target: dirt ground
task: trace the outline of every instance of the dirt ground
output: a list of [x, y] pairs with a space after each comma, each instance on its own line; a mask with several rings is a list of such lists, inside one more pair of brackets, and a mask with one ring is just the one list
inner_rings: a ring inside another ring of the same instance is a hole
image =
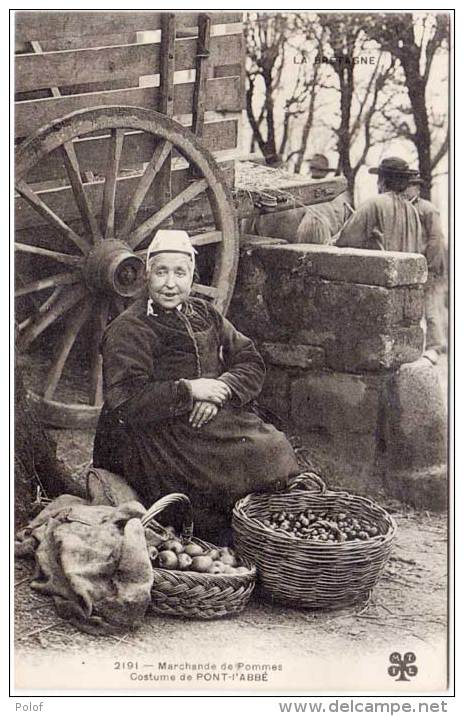
[[[290, 647], [304, 653], [329, 653], [333, 648], [355, 650], [357, 645], [368, 639], [371, 645], [390, 645], [407, 637], [411, 649], [417, 641], [432, 644], [445, 636], [447, 616], [447, 553], [446, 520], [444, 515], [393, 513], [398, 525], [398, 536], [389, 562], [368, 606], [335, 612], [315, 613], [285, 608], [254, 599], [242, 615], [232, 619], [209, 622], [188, 621], [149, 615], [139, 631], [123, 637], [95, 637], [80, 632], [57, 617], [51, 599], [35, 592], [29, 587], [34, 567], [31, 561], [18, 561], [15, 578], [15, 611], [16, 645], [18, 654], [44, 649], [57, 652], [110, 653], [115, 650], [115, 644], [136, 647], [138, 652], [150, 652], [161, 637], [165, 653], [187, 638], [200, 645], [205, 654], [218, 640], [225, 643], [239, 633], [241, 638], [258, 645], [264, 656], [271, 651], [285, 651]], [[311, 639], [306, 638], [311, 627]]]
[[[190, 645], [195, 645], [196, 659], [207, 658], [219, 645], [228, 646], [241, 642], [252, 646], [256, 658], [297, 653], [300, 657], [338, 653], [356, 655], [366, 650], [366, 644], [372, 650], [405, 649], [414, 651], [424, 644], [432, 648], [446, 639], [447, 608], [447, 519], [445, 514], [417, 513], [398, 503], [387, 506], [398, 524], [398, 533], [391, 558], [368, 604], [342, 611], [319, 613], [286, 608], [268, 603], [255, 596], [243, 614], [235, 618], [209, 622], [177, 620], [149, 614], [139, 631], [117, 637], [97, 637], [82, 633], [57, 617], [51, 599], [33, 591], [30, 586], [34, 564], [23, 559], [16, 565], [15, 586], [15, 621], [16, 655], [19, 660], [24, 656], [71, 654], [120, 658], [124, 654], [152, 654], [154, 648], [167, 659], [177, 653], [181, 644], [186, 654]], [[57, 432], [59, 453], [74, 470], [83, 469], [90, 458], [91, 436], [83, 431]]]
[[[398, 531], [391, 558], [369, 602], [350, 609], [319, 613], [288, 608], [265, 602], [256, 592], [245, 611], [238, 617], [208, 622], [170, 618], [148, 614], [141, 628], [134, 632], [116, 636], [92, 636], [81, 632], [58, 617], [50, 598], [34, 592], [30, 585], [35, 565], [29, 560], [18, 560], [15, 570], [15, 651], [17, 664], [33, 662], [38, 684], [48, 679], [40, 670], [40, 664], [47, 666], [51, 660], [75, 659], [78, 664], [102, 663], [115, 664], [115, 660], [140, 658], [143, 662], [156, 661], [154, 654], [168, 661], [183, 657], [203, 661], [246, 653], [254, 661], [287, 660], [293, 665], [297, 655], [299, 663], [324, 664], [325, 676], [334, 668], [334, 658], [344, 659], [344, 665], [331, 682], [338, 688], [344, 667], [370, 654], [382, 654], [381, 671], [386, 674], [384, 663], [393, 651], [435, 654], [444, 663], [447, 633], [447, 558], [448, 534], [447, 515], [415, 511], [397, 502], [384, 505], [397, 521]], [[91, 459], [92, 433], [84, 431], [54, 431], [59, 457], [72, 469], [78, 483]], [[446, 392], [446, 362], [441, 367], [443, 388]], [[81, 686], [90, 678], [88, 669]], [[366, 666], [362, 663], [361, 685]]]

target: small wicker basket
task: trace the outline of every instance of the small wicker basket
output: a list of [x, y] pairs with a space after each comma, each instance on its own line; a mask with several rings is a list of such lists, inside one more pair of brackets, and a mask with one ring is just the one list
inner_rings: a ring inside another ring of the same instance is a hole
[[[234, 540], [237, 551], [257, 565], [258, 579], [264, 596], [295, 607], [319, 609], [330, 609], [350, 606], [369, 596], [380, 576], [389, 556], [396, 531], [396, 524], [388, 513], [369, 499], [344, 492], [328, 490], [320, 477], [314, 473], [304, 473], [290, 481], [289, 487], [285, 492], [268, 494], [250, 494], [236, 503], [233, 513]], [[349, 511], [358, 518], [373, 520], [381, 533], [364, 541], [349, 541], [332, 544], [315, 542], [271, 529], [262, 522], [273, 512], [285, 510], [300, 512], [310, 507], [316, 515], [328, 510]]]
[[[170, 570], [154, 567], [154, 580], [151, 592], [151, 610], [158, 614], [189, 618], [210, 619], [238, 614], [244, 609], [250, 598], [256, 584], [256, 568], [249, 559], [240, 557], [240, 563], [249, 570], [243, 574], [212, 574], [190, 571]], [[153, 526], [158, 532], [164, 529], [154, 518], [170, 505], [180, 505], [183, 509], [183, 522], [181, 538], [183, 543], [193, 542], [206, 549], [214, 549], [215, 545], [193, 537], [193, 520], [191, 502], [185, 494], [173, 493], [158, 500], [147, 512], [142, 519], [144, 527]]]

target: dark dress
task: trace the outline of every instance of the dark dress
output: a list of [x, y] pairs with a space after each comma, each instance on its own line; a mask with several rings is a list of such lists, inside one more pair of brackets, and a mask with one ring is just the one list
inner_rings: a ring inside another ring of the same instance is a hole
[[[105, 401], [97, 429], [94, 447], [94, 465], [123, 475], [137, 491], [147, 506], [163, 495], [172, 492], [184, 492], [190, 496], [198, 517], [200, 506], [228, 516], [236, 500], [250, 492], [283, 489], [289, 476], [299, 473], [298, 465], [293, 451], [284, 434], [271, 425], [265, 423], [253, 412], [252, 401], [260, 394], [265, 374], [264, 364], [252, 341], [239, 332], [207, 302], [200, 299], [191, 298], [178, 310], [167, 311], [153, 304], [152, 315], [147, 315], [147, 298], [139, 300], [112, 322], [106, 331], [102, 345]], [[211, 421], [199, 429], [190, 426], [188, 419], [193, 403], [189, 385], [185, 379], [220, 378], [231, 388], [232, 397]]]

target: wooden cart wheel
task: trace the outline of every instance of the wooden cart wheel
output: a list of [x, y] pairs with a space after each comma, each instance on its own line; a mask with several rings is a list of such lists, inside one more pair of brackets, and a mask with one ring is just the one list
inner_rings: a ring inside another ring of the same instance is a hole
[[[194, 284], [194, 292], [212, 301], [219, 311], [225, 312], [231, 299], [236, 276], [238, 256], [238, 230], [231, 196], [213, 157], [190, 131], [164, 115], [139, 107], [105, 106], [74, 112], [44, 127], [21, 144], [16, 153], [16, 192], [50, 226], [51, 233], [65, 242], [66, 249], [45, 248], [33, 240], [16, 242], [15, 249], [21, 256], [38, 263], [28, 280], [17, 284], [15, 295], [31, 298], [32, 311], [19, 323], [19, 349], [25, 352], [49, 335], [52, 344], [46, 352], [46, 376], [39, 390], [34, 386], [31, 395], [46, 423], [53, 426], [89, 428], [95, 426], [102, 403], [102, 369], [99, 345], [108, 321], [126, 307], [128, 300], [140, 292], [144, 271], [144, 250], [159, 226], [179, 225], [174, 218], [190, 203], [207, 196], [210, 220], [206, 229], [191, 238], [197, 249], [200, 268], [200, 281]], [[40, 162], [48, 162], [51, 152], [60, 152], [81, 220], [77, 228], [56, 214], [31, 187], [28, 175], [40, 176]], [[124, 142], [129, 133], [146, 132], [153, 140], [153, 155], [140, 172], [136, 187], [125, 206], [118, 206], [117, 182]], [[89, 200], [77, 151], [83, 137], [109, 134], [109, 150], [99, 211], [95, 211]], [[185, 159], [189, 166], [189, 182], [185, 188], [147, 216], [143, 203], [148, 191], [153, 188], [173, 156]], [[86, 336], [86, 351], [81, 350], [79, 361], [87, 360], [85, 400], [60, 396], [59, 385], [73, 348], [77, 345]], [[202, 251], [206, 253], [206, 278], [201, 275]]]

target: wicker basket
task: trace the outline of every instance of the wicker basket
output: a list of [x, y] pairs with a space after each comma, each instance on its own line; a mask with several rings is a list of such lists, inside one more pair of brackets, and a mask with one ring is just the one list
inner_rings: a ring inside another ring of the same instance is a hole
[[[297, 607], [320, 609], [331, 609], [349, 606], [368, 596], [378, 580], [389, 556], [396, 531], [396, 524], [387, 512], [368, 499], [346, 493], [327, 490], [321, 478], [314, 473], [304, 473], [291, 481], [289, 487], [285, 492], [269, 494], [250, 494], [236, 503], [233, 514], [234, 541], [238, 552], [257, 564], [259, 582], [264, 595], [274, 600]], [[364, 541], [350, 541], [331, 544], [313, 542], [268, 527], [262, 523], [272, 512], [284, 510], [298, 512], [309, 508], [317, 515], [327, 510], [348, 511], [358, 518], [372, 519], [380, 531], [379, 535]]]
[[[250, 598], [256, 584], [256, 569], [252, 562], [246, 558], [240, 558], [241, 564], [247, 568], [248, 572], [244, 574], [212, 574], [190, 571], [170, 570], [154, 567], [154, 581], [151, 593], [151, 609], [158, 614], [189, 618], [210, 619], [238, 614], [244, 609]], [[191, 503], [188, 497], [180, 493], [172, 493], [156, 502], [147, 512], [142, 519], [144, 526], [154, 526], [158, 532], [163, 529], [154, 518], [170, 505], [181, 505], [183, 509], [183, 522], [181, 539], [184, 543], [193, 542], [206, 549], [214, 549], [215, 545], [193, 537], [193, 523]]]

